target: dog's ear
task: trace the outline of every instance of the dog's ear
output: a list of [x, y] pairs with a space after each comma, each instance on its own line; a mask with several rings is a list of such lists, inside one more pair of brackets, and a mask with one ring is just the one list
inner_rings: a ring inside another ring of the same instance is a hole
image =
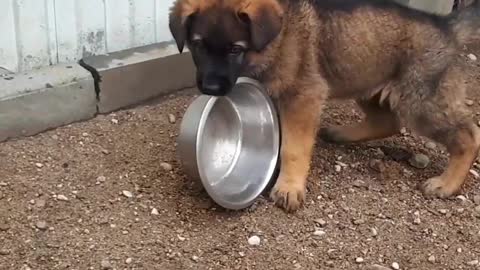
[[238, 12], [238, 17], [244, 22], [248, 24], [250, 31], [252, 45], [254, 50], [261, 51], [271, 42], [276, 38], [282, 29], [282, 25], [284, 10], [278, 0], [256, 0], [250, 2]]
[[189, 24], [192, 17], [196, 11], [190, 1], [177, 0], [173, 6], [170, 11], [169, 18], [169, 28], [172, 35], [176, 43], [178, 49], [180, 53], [182, 53], [187, 39], [188, 31]]

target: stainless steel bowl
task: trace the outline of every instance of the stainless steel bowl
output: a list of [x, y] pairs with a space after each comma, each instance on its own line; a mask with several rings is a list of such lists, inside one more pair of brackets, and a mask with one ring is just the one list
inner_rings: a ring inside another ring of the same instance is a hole
[[178, 151], [184, 170], [189, 177], [200, 180], [210, 197], [218, 204], [224, 208], [237, 210], [250, 206], [267, 186], [274, 175], [279, 155], [280, 136], [278, 116], [274, 106], [262, 85], [258, 82], [249, 78], [241, 77], [228, 96], [217, 97], [202, 95], [195, 99], [188, 108], [182, 120], [178, 142]]

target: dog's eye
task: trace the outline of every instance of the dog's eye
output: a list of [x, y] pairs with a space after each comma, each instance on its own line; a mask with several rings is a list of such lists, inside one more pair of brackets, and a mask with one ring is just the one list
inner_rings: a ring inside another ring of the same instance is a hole
[[229, 53], [233, 55], [237, 55], [243, 52], [244, 50], [245, 49], [241, 46], [235, 45], [230, 48]]

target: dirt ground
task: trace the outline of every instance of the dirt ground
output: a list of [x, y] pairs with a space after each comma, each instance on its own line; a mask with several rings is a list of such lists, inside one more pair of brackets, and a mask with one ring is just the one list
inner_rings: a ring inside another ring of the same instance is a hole
[[[294, 214], [287, 214], [273, 205], [267, 198], [260, 198], [251, 208], [241, 211], [227, 211], [216, 206], [198, 184], [184, 176], [175, 152], [175, 139], [183, 112], [196, 93], [191, 89], [146, 106], [125, 110], [30, 137], [0, 144], [0, 269], [44, 270], [63, 269], [351, 269], [365, 269], [374, 264], [396, 269], [480, 269], [480, 184], [472, 174], [462, 196], [448, 200], [426, 200], [417, 189], [418, 183], [441, 172], [448, 159], [443, 149], [408, 133], [390, 139], [351, 146], [333, 146], [319, 141], [315, 151], [305, 207]], [[480, 121], [480, 61], [471, 61], [462, 54], [458, 63], [466, 66], [470, 77], [469, 95], [476, 118]], [[324, 124], [359, 121], [361, 115], [352, 103], [332, 103], [326, 110]], [[426, 154], [432, 160], [426, 169], [416, 169], [407, 162], [409, 154]], [[247, 239], [257, 235], [261, 241], [259, 246], [250, 246]], [[169, 113], [176, 117], [175, 123], [169, 122]], [[473, 50], [478, 56], [480, 50]]]

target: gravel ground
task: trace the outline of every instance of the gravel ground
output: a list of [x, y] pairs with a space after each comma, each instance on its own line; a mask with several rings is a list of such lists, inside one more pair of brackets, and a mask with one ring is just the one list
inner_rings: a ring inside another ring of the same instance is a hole
[[[335, 146], [319, 142], [316, 148], [305, 207], [293, 214], [286, 214], [265, 198], [260, 198], [251, 208], [241, 211], [228, 211], [215, 206], [198, 184], [187, 179], [182, 172], [175, 151], [175, 139], [183, 112], [196, 93], [189, 90], [148, 105], [115, 113], [54, 130], [33, 137], [0, 143], [0, 269], [167, 269], [480, 269], [480, 183], [474, 180], [480, 171], [480, 166], [471, 174], [462, 196], [448, 200], [425, 200], [416, 187], [422, 181], [441, 172], [448, 161], [444, 149], [406, 131], [395, 138], [351, 146]], [[480, 62], [461, 55], [458, 63], [467, 66], [470, 79], [469, 103], [480, 121], [480, 95], [478, 87], [480, 78]], [[351, 102], [330, 104], [325, 113], [325, 124], [359, 121], [361, 115]]]

